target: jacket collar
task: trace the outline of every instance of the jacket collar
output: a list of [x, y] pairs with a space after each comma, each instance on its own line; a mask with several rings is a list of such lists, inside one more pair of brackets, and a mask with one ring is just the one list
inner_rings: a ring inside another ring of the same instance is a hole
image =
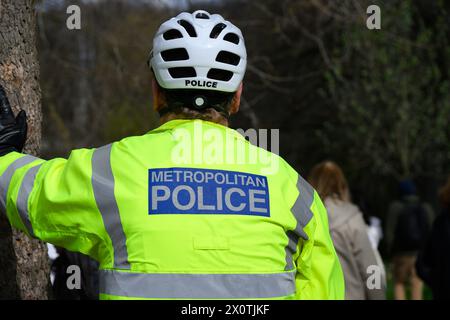
[[157, 128], [150, 131], [146, 134], [158, 133], [175, 129], [180, 127], [184, 125], [191, 124], [193, 125], [197, 123], [203, 127], [215, 128], [222, 130], [235, 137], [241, 139], [245, 139], [239, 132], [235, 130], [225, 126], [213, 122], [196, 119], [176, 119], [167, 122], [163, 124]]

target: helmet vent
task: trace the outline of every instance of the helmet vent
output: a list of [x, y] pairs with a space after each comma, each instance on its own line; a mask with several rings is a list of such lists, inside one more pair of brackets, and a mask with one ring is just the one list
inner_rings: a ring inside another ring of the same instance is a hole
[[215, 80], [224, 81], [226, 82], [230, 80], [233, 76], [233, 72], [225, 70], [218, 69], [212, 68], [208, 73], [207, 77], [210, 79]]
[[183, 78], [187, 78], [196, 77], [197, 75], [195, 69], [192, 67], [175, 67], [173, 68], [169, 68], [168, 71], [172, 78], [176, 79]]
[[179, 48], [175, 49], [171, 49], [167, 50], [161, 52], [161, 55], [164, 61], [180, 61], [187, 60], [189, 59], [189, 55], [186, 49], [184, 48]]
[[228, 41], [235, 44], [239, 44], [239, 42], [240, 40], [238, 35], [234, 33], [229, 33], [225, 35], [224, 40], [227, 41]]
[[198, 19], [206, 19], [206, 20], [210, 19], [209, 15], [205, 14], [207, 13], [199, 12], [201, 13], [197, 13], [195, 17]]
[[163, 34], [163, 38], [166, 40], [171, 40], [181, 38], [183, 38], [183, 36], [180, 31], [175, 29], [172, 29], [167, 31]]
[[233, 53], [226, 51], [220, 51], [216, 58], [216, 61], [219, 62], [236, 66], [238, 65], [241, 59], [240, 56], [237, 55]]
[[223, 23], [219, 23], [213, 28], [210, 34], [210, 38], [215, 39], [217, 39], [220, 34], [226, 27], [227, 26]]
[[195, 29], [191, 23], [185, 20], [179, 20], [178, 23], [179, 24], [184, 28], [189, 35], [189, 36], [193, 37], [197, 37], [197, 33], [196, 33]]

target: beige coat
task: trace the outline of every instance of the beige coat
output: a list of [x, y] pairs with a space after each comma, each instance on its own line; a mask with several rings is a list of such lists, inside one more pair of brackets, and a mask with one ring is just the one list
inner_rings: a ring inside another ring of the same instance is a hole
[[[374, 271], [368, 271], [369, 266], [377, 266], [381, 269], [378, 263], [375, 250], [372, 247], [367, 233], [367, 229], [361, 212], [358, 207], [348, 202], [344, 202], [339, 200], [328, 198], [325, 202], [329, 218], [329, 225], [330, 231], [344, 274], [346, 290], [346, 300], [385, 299], [385, 284], [384, 275], [381, 275], [380, 286], [377, 286], [373, 277]], [[369, 284], [374, 284], [380, 289], [369, 289], [367, 283], [369, 279]]]

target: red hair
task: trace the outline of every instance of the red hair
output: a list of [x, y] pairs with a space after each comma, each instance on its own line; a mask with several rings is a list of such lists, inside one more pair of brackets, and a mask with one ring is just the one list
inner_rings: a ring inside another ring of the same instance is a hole
[[350, 195], [348, 186], [347, 181], [343, 172], [341, 168], [335, 163], [331, 161], [326, 161], [316, 165], [311, 171], [308, 179], [311, 184], [316, 190], [320, 196], [324, 200], [330, 197], [339, 199], [343, 201], [350, 201]]

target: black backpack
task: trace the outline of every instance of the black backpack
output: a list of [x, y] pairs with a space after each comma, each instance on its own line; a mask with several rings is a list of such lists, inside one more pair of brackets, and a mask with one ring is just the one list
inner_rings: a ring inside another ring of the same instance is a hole
[[394, 251], [399, 252], [418, 251], [426, 240], [430, 229], [429, 223], [427, 218], [427, 214], [422, 204], [419, 202], [417, 203], [405, 203], [404, 208], [400, 214], [397, 221], [395, 232]]

